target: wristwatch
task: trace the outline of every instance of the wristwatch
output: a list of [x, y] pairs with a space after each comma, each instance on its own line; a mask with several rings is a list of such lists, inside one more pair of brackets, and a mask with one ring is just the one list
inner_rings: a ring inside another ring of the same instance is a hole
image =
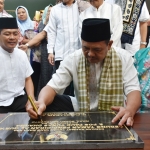
[[30, 47], [28, 43], [25, 44], [29, 49]]
[[147, 42], [140, 42], [140, 44], [147, 45]]

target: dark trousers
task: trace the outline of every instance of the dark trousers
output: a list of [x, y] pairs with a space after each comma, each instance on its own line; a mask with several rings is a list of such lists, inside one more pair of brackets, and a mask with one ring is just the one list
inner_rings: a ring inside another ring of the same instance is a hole
[[[63, 94], [67, 95], [74, 96], [74, 91], [73, 80], [68, 87], [67, 86]], [[60, 64], [61, 61], [55, 61], [55, 70], [57, 70], [59, 68]]]
[[40, 63], [33, 61], [32, 64], [33, 71], [34, 71], [32, 75], [31, 76], [33, 82], [34, 88], [34, 96], [37, 97], [37, 92], [39, 83], [40, 73]]
[[60, 64], [61, 61], [55, 61], [55, 70], [57, 70], [59, 68]]
[[72, 102], [69, 96], [65, 95], [59, 95], [57, 94], [54, 99], [52, 103], [51, 104], [47, 106], [45, 112], [73, 112], [74, 111], [73, 107]]
[[0, 106], [0, 113], [16, 112], [26, 112], [25, 106], [27, 102], [28, 99], [26, 94], [24, 95], [22, 95], [15, 98], [13, 102], [10, 106]]

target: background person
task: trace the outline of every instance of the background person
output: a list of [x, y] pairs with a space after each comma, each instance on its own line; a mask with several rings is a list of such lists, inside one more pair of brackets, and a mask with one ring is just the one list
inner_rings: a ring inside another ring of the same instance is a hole
[[34, 23], [30, 18], [28, 11], [24, 6], [18, 6], [16, 9], [16, 17], [17, 21], [20, 31], [21, 35], [23, 36], [23, 40], [21, 42], [22, 44], [26, 44], [30, 39], [28, 39], [25, 35], [25, 31], [29, 29], [35, 30], [34, 29]]
[[[41, 50], [41, 69], [40, 78], [38, 84], [38, 86], [37, 97], [40, 91], [48, 82], [51, 78], [52, 77], [53, 67], [49, 62], [48, 60], [47, 43], [47, 31], [45, 27], [48, 22], [49, 17], [50, 13], [51, 8], [52, 10], [52, 5], [50, 5], [48, 6], [44, 9], [44, 13], [42, 19], [42, 21], [40, 23], [38, 28], [39, 32], [38, 34], [25, 45], [20, 45], [19, 48], [23, 50], [27, 51], [28, 48], [31, 47], [29, 48], [33, 47], [39, 43], [41, 43], [39, 47]], [[48, 15], [45, 15], [46, 14]]]
[[0, 0], [0, 17], [12, 17], [12, 15], [8, 14], [4, 9], [4, 4], [5, 0]]
[[[19, 43], [21, 44], [25, 44], [29, 42], [37, 33], [35, 24], [34, 25], [34, 21], [31, 20], [27, 9], [23, 6], [18, 6], [16, 9], [16, 15], [17, 21], [19, 28], [21, 34], [23, 38], [21, 42]], [[30, 61], [32, 67], [34, 71], [34, 72], [31, 77], [32, 77], [32, 79], [34, 86], [34, 91], [35, 97], [37, 94], [38, 86], [40, 75], [40, 59], [41, 53], [39, 47], [35, 47], [32, 49], [28, 49], [27, 51], [27, 55]]]
[[119, 5], [120, 6], [122, 10], [123, 24], [123, 30], [121, 39], [122, 47], [123, 48], [128, 51], [131, 55], [132, 56], [134, 56], [137, 51], [142, 48], [145, 48], [147, 44], [146, 42], [147, 32], [147, 22], [149, 19], [149, 13], [146, 5], [145, 0], [137, 0], [133, 1], [127, 0], [105, 0], [106, 2]]
[[80, 14], [79, 22], [80, 34], [81, 36], [81, 32], [82, 24], [83, 20], [89, 18], [103, 18], [108, 19], [110, 20], [111, 34], [111, 40], [113, 40], [113, 45], [119, 47], [121, 47], [121, 37], [123, 28], [122, 17], [122, 12], [120, 7], [116, 5], [107, 3], [103, 0], [90, 0], [90, 4], [92, 5]]
[[[48, 39], [48, 43], [47, 47], [49, 55], [49, 57], [48, 58], [50, 63], [55, 66], [55, 70], [57, 70], [59, 67], [61, 61], [67, 56], [82, 47], [79, 39], [79, 19], [80, 9], [82, 4], [77, 1], [73, 0], [63, 0], [62, 2], [56, 5], [52, 8], [47, 29]], [[64, 94], [74, 96], [73, 82], [65, 89]], [[83, 6], [86, 4], [84, 3], [83, 2], [84, 5]], [[78, 5], [79, 3], [80, 5], [80, 6]]]

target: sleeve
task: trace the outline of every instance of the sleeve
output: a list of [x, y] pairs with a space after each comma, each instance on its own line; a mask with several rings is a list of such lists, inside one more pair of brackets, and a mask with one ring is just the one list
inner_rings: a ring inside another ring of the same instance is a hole
[[144, 2], [141, 12], [139, 19], [140, 22], [147, 22], [150, 18], [147, 6], [145, 2]]
[[56, 25], [55, 13], [55, 9], [53, 8], [52, 7], [51, 13], [49, 17], [49, 22], [47, 26], [47, 29], [48, 33], [47, 31], [48, 35], [48, 44], [47, 45], [48, 53], [53, 53], [53, 51], [56, 39], [56, 35], [57, 31], [55, 30], [57, 30]]
[[82, 11], [79, 17], [79, 38], [81, 44], [81, 33], [82, 27], [83, 17], [83, 13]]
[[133, 58], [127, 54], [125, 54], [122, 59], [123, 60], [122, 63], [123, 74], [123, 78], [124, 92], [126, 96], [131, 92], [135, 90], [136, 90], [140, 91], [140, 87], [138, 78], [137, 73], [137, 71], [133, 64]]
[[33, 70], [27, 57], [26, 52], [24, 55], [25, 59], [25, 63], [26, 71], [25, 77], [27, 78], [33, 74]]
[[112, 31], [111, 40], [113, 40], [113, 45], [116, 46], [120, 46], [121, 40], [120, 41], [123, 29], [123, 23], [122, 16], [122, 12], [120, 7], [114, 4], [112, 4], [112, 7], [115, 7], [112, 9], [114, 9], [113, 13], [112, 17], [113, 15], [111, 22], [112, 20], [112, 26], [111, 24], [112, 28]]
[[51, 80], [49, 81], [47, 85], [48, 85], [54, 89], [56, 93], [60, 94], [64, 94], [63, 93], [65, 89], [70, 83], [73, 79], [72, 74], [72, 67], [73, 69], [72, 64], [73, 60], [71, 56], [66, 57], [62, 62], [61, 60], [61, 63], [55, 74], [53, 75]]
[[48, 25], [46, 25], [43, 30], [47, 32], [48, 32]]

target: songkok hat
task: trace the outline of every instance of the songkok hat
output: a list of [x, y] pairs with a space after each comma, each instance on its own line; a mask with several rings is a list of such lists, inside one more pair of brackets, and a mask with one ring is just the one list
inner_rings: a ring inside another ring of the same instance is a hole
[[109, 40], [111, 36], [110, 31], [110, 24], [109, 19], [101, 19], [95, 18], [91, 18], [89, 19], [85, 19], [82, 24], [82, 28], [81, 35], [82, 40], [89, 42], [97, 42], [107, 40]]
[[18, 27], [17, 23], [16, 18], [0, 18], [0, 29], [17, 29]]

